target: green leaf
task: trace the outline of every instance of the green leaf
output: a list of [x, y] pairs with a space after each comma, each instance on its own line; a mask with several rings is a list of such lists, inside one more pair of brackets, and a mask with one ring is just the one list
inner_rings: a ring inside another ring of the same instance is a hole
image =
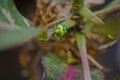
[[[50, 52], [52, 53], [47, 53], [49, 54], [45, 55], [44, 62], [43, 62], [46, 69], [47, 76], [47, 80], [60, 80], [60, 77], [64, 76], [65, 74], [66, 76], [66, 72], [68, 68], [68, 66], [71, 66], [69, 65], [68, 65], [65, 59], [59, 57], [54, 53]], [[92, 78], [94, 80], [102, 80], [102, 76], [103, 76], [101, 71], [100, 71], [96, 68], [92, 67], [94, 68], [91, 68], [91, 72]], [[84, 74], [83, 73], [83, 72], [81, 64], [78, 64], [77, 67], [76, 73]], [[74, 80], [84, 80], [83, 77], [80, 77], [76, 76]]]
[[32, 38], [40, 31], [39, 29], [34, 27], [30, 21], [25, 18], [20, 14], [16, 8], [16, 7], [13, 0], [0, 0], [0, 49], [6, 49], [21, 43], [26, 41]]
[[79, 10], [79, 14], [85, 18], [97, 24], [103, 24], [104, 22], [99, 18], [90, 10], [86, 7], [83, 7]]
[[120, 0], [113, 0], [111, 3], [106, 6], [105, 7], [105, 8], [114, 6], [120, 4]]
[[66, 65], [67, 67], [65, 59], [60, 58], [56, 55], [53, 53], [48, 53], [45, 57], [44, 62], [47, 72], [47, 80], [59, 80], [61, 76], [65, 73], [66, 69]]
[[[94, 67], [91, 67], [90, 71], [91, 71], [92, 80], [103, 80], [103, 76], [102, 71], [101, 71]], [[78, 64], [77, 69], [76, 71], [81, 74], [83, 73], [82, 67], [83, 66], [79, 65]], [[83, 77], [79, 78], [80, 77], [76, 76], [75, 80], [84, 80]]]
[[0, 0], [0, 22], [5, 22], [10, 24], [19, 26], [20, 27], [24, 27], [22, 28], [26, 27], [30, 27], [31, 26], [31, 22], [29, 21], [20, 14], [16, 8], [15, 4], [14, 4], [13, 0]]
[[47, 40], [48, 38], [48, 36], [46, 32], [42, 32], [37, 38], [39, 40]]
[[114, 20], [109, 20], [105, 23], [107, 24], [100, 25], [96, 27], [95, 25], [93, 28], [93, 32], [104, 35], [108, 36], [110, 39], [116, 39], [118, 37], [119, 33], [120, 23], [119, 19], [112, 19]]
[[33, 36], [37, 35], [35, 34], [39, 32], [39, 29], [35, 28], [31, 28], [33, 27], [29, 28], [18, 29], [8, 30], [0, 30], [0, 50], [10, 48], [8, 47], [12, 47], [19, 44], [27, 41], [31, 39], [32, 37], [33, 39]]
[[103, 9], [96, 11], [93, 13], [95, 14], [102, 18], [105, 18], [106, 16], [114, 13], [114, 14], [119, 11], [120, 5], [114, 5], [112, 6], [111, 4], [111, 6], [103, 8]]
[[113, 80], [120, 80], [120, 75], [118, 75], [116, 76], [115, 77]]
[[94, 24], [94, 23], [89, 20], [85, 18], [84, 17], [84, 21], [85, 25], [82, 31], [82, 32], [86, 33], [89, 32], [87, 33], [91, 32], [92, 28]]
[[74, 2], [72, 3], [73, 5], [74, 6], [81, 8], [83, 5], [84, 7], [84, 0], [71, 0]]
[[103, 75], [102, 71], [101, 71], [94, 67], [93, 68], [92, 66], [91, 71], [92, 80], [103, 80], [103, 76], [106, 76], [104, 75]]
[[66, 26], [68, 27], [66, 28], [70, 28], [73, 27], [76, 23], [74, 20], [68, 19], [70, 20], [67, 20], [61, 23], [62, 24]]
[[73, 4], [72, 2], [73, 6], [73, 14], [76, 14], [74, 15], [78, 14], [82, 16], [82, 17], [87, 19], [97, 24], [103, 24], [104, 22], [99, 18], [89, 9], [85, 6], [84, 5], [84, 0], [73, 0]]

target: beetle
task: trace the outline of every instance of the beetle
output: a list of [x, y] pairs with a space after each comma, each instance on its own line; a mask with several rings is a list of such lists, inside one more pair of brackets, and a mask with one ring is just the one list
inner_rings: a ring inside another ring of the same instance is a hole
[[68, 31], [67, 26], [66, 26], [62, 24], [57, 24], [59, 25], [55, 28], [54, 33], [55, 35], [56, 33], [56, 36], [61, 38], [65, 37]]

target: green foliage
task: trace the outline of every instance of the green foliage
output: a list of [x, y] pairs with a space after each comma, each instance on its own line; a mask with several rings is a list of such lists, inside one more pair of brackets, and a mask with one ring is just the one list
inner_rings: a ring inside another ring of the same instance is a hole
[[100, 25], [96, 27], [96, 26], [93, 27], [93, 31], [96, 33], [108, 36], [110, 39], [117, 39], [118, 35], [119, 35], [119, 31], [120, 23], [119, 19], [112, 19], [114, 20], [109, 20], [105, 23], [107, 24]]
[[48, 38], [48, 36], [46, 32], [41, 32], [41, 34], [36, 38], [39, 40], [47, 40]]
[[120, 75], [119, 75], [117, 76], [112, 80], [120, 80]]
[[20, 14], [16, 8], [15, 4], [14, 4], [13, 0], [0, 0], [0, 21], [2, 22], [6, 22], [13, 25], [18, 25], [20, 27], [30, 27], [31, 25], [31, 23], [25, 18]]
[[[104, 22], [99, 18], [89, 9], [85, 6], [84, 5], [84, 0], [73, 0], [73, 12], [74, 14], [78, 14], [84, 18], [85, 18], [97, 24], [103, 24]], [[74, 7], [75, 7], [75, 8], [74, 9]]]
[[99, 18], [90, 10], [86, 7], [84, 7], [80, 9], [79, 14], [85, 18], [97, 24], [103, 24], [104, 22]]
[[[59, 80], [60, 78], [60, 77], [64, 76], [67, 70], [68, 65], [69, 66], [66, 61], [65, 59], [60, 58], [54, 53], [48, 53], [45, 57], [44, 62], [42, 62], [46, 65], [45, 66], [47, 73], [47, 80]], [[100, 70], [99, 72], [99, 70], [95, 68], [91, 68], [91, 72], [92, 78], [94, 80], [102, 80], [102, 76], [103, 76], [101, 72]], [[77, 68], [76, 72], [82, 74], [80, 75], [84, 75], [83, 74], [82, 70], [83, 72], [82, 67], [80, 63], [77, 67]], [[84, 76], [80, 77], [76, 76], [75, 79], [76, 80], [84, 80], [83, 77]]]
[[[102, 72], [97, 69], [93, 67], [93, 68], [90, 69], [91, 72], [92, 80], [103, 80], [103, 76]], [[83, 72], [82, 67], [83, 66], [79, 65], [78, 64], [76, 72], [77, 71], [79, 74], [80, 72], [82, 76], [83, 74], [82, 75]], [[84, 80], [83, 77], [83, 75], [81, 78], [77, 77], [76, 76], [75, 80]]]
[[[40, 30], [36, 28], [34, 28], [32, 24], [18, 12], [14, 4], [13, 0], [0, 0], [0, 22], [2, 23], [6, 23], [10, 26], [8, 26], [9, 29], [2, 29], [2, 31], [0, 27], [0, 48], [0, 49], [4, 49], [8, 48], [12, 46], [16, 46], [14, 45], [19, 44], [28, 40], [35, 36]], [[10, 29], [13, 27], [11, 26], [18, 27], [20, 28], [18, 29], [16, 29], [8, 30]], [[3, 27], [6, 25], [2, 24], [4, 25], [0, 26], [1, 27]]]
[[84, 0], [72, 0], [73, 2], [73, 6], [75, 6], [81, 8], [83, 5], [84, 7]]
[[93, 27], [94, 23], [89, 20], [85, 18], [84, 19], [84, 24], [85, 22], [84, 27], [82, 31], [83, 32], [87, 33], [91, 32], [91, 31]]
[[64, 75], [64, 74], [66, 70], [67, 65], [65, 60], [61, 58], [60, 58], [56, 55], [53, 53], [48, 53], [45, 57], [44, 61], [45, 67], [47, 71], [47, 80], [59, 80], [60, 76]]
[[61, 23], [61, 24], [65, 25], [68, 29], [74, 26], [75, 26], [76, 22], [74, 20], [68, 19], [70, 20], [67, 20]]
[[[13, 0], [0, 0], [0, 22], [9, 24], [9, 29], [2, 29], [0, 28], [0, 50], [3, 49], [4, 49], [20, 44], [29, 40], [37, 35], [37, 33], [40, 33], [41, 31], [40, 29], [36, 28], [32, 25], [30, 21], [29, 21], [20, 14], [17, 10], [14, 4]], [[76, 12], [86, 20], [85, 22], [86, 26], [89, 26], [89, 28], [87, 27], [85, 28], [86, 32], [91, 30], [91, 28], [93, 25], [92, 21], [93, 22], [96, 24], [101, 24], [99, 28], [99, 26], [94, 28], [94, 31], [97, 33], [106, 35], [111, 37], [114, 38], [116, 37], [117, 33], [116, 31], [120, 29], [118, 29], [119, 22], [115, 21], [115, 20], [111, 22], [111, 21], [106, 24], [103, 24], [103, 21], [99, 18], [91, 11], [86, 7], [84, 5], [84, 0], [73, 0], [73, 7], [77, 7], [77, 9], [73, 9], [73, 13], [74, 11]], [[54, 54], [49, 53], [45, 56], [45, 60], [44, 63], [46, 68], [47, 74], [47, 80], [59, 80], [60, 76], [61, 76], [66, 73], [65, 72], [68, 65], [67, 64], [65, 60], [60, 58]], [[83, 47], [83, 43], [85, 42], [85, 37], [84, 35], [80, 33], [76, 33], [76, 38], [78, 46], [81, 48]], [[74, 26], [77, 23], [73, 20], [67, 20], [61, 23], [66, 26], [68, 29]], [[43, 33], [38, 36], [38, 40], [46, 40], [48, 37], [46, 32], [41, 32]], [[93, 75], [94, 80], [101, 80], [101, 75], [97, 75], [100, 73], [97, 73], [98, 70], [95, 70], [95, 74], [93, 71], [93, 73], [91, 72]], [[12, 26], [17, 27], [19, 28], [17, 29], [13, 29]], [[83, 68], [78, 68], [78, 73], [80, 69], [80, 73], [82, 69]], [[67, 31], [61, 35], [64, 36], [62, 35], [66, 34]], [[2, 27], [6, 26], [5, 25], [1, 26], [0, 27]], [[79, 80], [81, 79], [77, 79], [75, 80]], [[62, 28], [64, 28], [63, 26]], [[60, 33], [62, 33], [61, 31]], [[13, 30], [10, 30], [11, 29]], [[49, 32], [48, 33], [49, 35]], [[97, 79], [96, 77], [97, 76]]]
[[120, 0], [114, 0], [104, 8], [110, 7], [115, 5], [119, 5], [120, 4]]
[[25, 29], [21, 29], [15, 30], [17, 29], [11, 30], [1, 30], [0, 33], [0, 51], [1, 49], [5, 49], [11, 47], [12, 47], [19, 44], [27, 41], [31, 39], [32, 38], [34, 38], [32, 37], [36, 35], [36, 31], [37, 32], [40, 30], [33, 28], [23, 28]]
[[103, 80], [103, 75], [102, 71], [99, 70], [93, 67], [92, 69], [91, 67], [91, 72], [92, 80]]

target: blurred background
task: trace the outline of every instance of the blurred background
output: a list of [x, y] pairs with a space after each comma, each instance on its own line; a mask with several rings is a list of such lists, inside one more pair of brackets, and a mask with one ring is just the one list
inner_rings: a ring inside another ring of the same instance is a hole
[[[31, 76], [33, 80], [52, 80], [54, 79], [52, 78], [45, 79], [44, 77], [46, 74], [46, 70], [42, 62], [43, 58], [44, 55], [48, 53], [52, 49], [50, 48], [52, 44], [51, 42], [46, 44], [47, 43], [37, 41], [33, 38], [28, 41], [29, 42], [24, 42], [16, 46], [13, 46], [7, 49], [1, 50], [0, 51], [0, 80], [9, 80], [7, 79], [16, 80], [30, 80], [30, 78]], [[119, 49], [120, 45], [120, 41], [118, 37], [116, 38], [118, 39], [104, 39], [106, 40], [102, 43], [115, 41], [116, 42], [112, 44], [106, 48], [101, 50], [101, 51], [95, 49], [91, 50], [93, 51], [93, 54], [95, 50], [95, 54], [92, 55], [92, 52], [91, 52], [90, 56], [91, 55], [103, 66], [106, 68], [111, 69], [108, 71], [104, 71], [103, 69], [102, 74], [104, 75], [105, 79], [106, 80], [120, 80], [120, 53]], [[47, 22], [45, 23], [41, 21], [42, 22], [36, 22], [40, 20], [38, 19], [40, 16], [41, 18], [40, 14], [36, 14], [38, 10], [38, 12], [40, 11], [36, 8], [37, 2], [37, 0], [12, 0], [20, 14], [29, 20], [34, 23], [35, 26], [37, 26], [41, 24], [44, 25], [48, 24]], [[103, 9], [106, 5], [110, 4], [113, 0], [86, 0], [86, 1], [85, 5], [91, 9], [93, 11], [95, 11]], [[114, 18], [117, 20], [120, 20], [120, 14], [120, 10], [113, 12], [106, 16], [104, 20], [106, 20]], [[92, 39], [87, 42], [87, 43], [91, 43], [87, 45], [90, 47], [89, 50], [91, 49], [91, 45], [95, 47], [92, 48], [96, 48], [94, 45], [96, 42], [98, 46], [100, 44], [95, 40], [91, 41]], [[73, 62], [70, 62], [70, 66], [72, 64], [75, 64], [82, 63], [78, 61], [79, 58], [75, 55], [71, 55], [74, 56], [76, 60], [75, 59], [75, 63], [72, 59]], [[59, 46], [58, 49], [53, 50], [53, 51], [57, 50], [58, 52], [63, 51], [59, 49], [61, 48]], [[53, 43], [55, 44], [54, 48], [56, 48], [56, 44], [63, 44], [61, 43]], [[3, 0], [0, 0], [0, 3], [3, 3], [0, 6], [5, 4], [4, 3], [4, 2], [1, 1]], [[33, 67], [30, 66], [34, 64], [36, 65]], [[37, 58], [37, 55], [41, 56], [39, 57], [41, 58]], [[71, 0], [64, 0], [69, 2]], [[47, 6], [48, 7], [44, 2], [43, 5]], [[96, 68], [92, 63], [91, 66], [95, 67]], [[119, 4], [117, 5], [120, 5], [120, 4], [119, 0], [118, 0]], [[65, 4], [61, 6], [65, 6], [67, 4]], [[38, 63], [34, 63], [35, 60]], [[53, 80], [55, 80], [59, 80], [57, 78]], [[118, 17], [119, 15], [119, 18], [118, 19], [115, 18]], [[58, 2], [62, 0], [57, 0]], [[6, 3], [6, 4], [11, 5], [11, 4]], [[46, 47], [46, 45], [48, 46], [50, 47]], [[52, 73], [52, 69], [50, 69], [51, 71]], [[39, 54], [37, 53], [42, 52]], [[46, 2], [48, 1], [46, 0], [45, 0]], [[3, 9], [1, 8], [0, 8], [1, 10]], [[94, 43], [92, 44], [92, 41]], [[102, 37], [97, 37], [100, 38]], [[101, 80], [103, 79], [98, 79]], [[53, 6], [52, 8], [54, 8]], [[0, 16], [2, 16], [1, 14]], [[48, 22], [50, 22], [49, 20]], [[44, 46], [45, 44], [45, 48]], [[67, 47], [66, 45], [65, 47]], [[50, 72], [49, 74], [51, 74]], [[54, 74], [53, 76], [55, 76]], [[7, 0], [6, 1], [7, 3]], [[37, 19], [36, 17], [37, 16]], [[19, 21], [18, 22], [19, 24]], [[72, 32], [71, 33], [72, 35]], [[76, 49], [76, 46], [75, 47]], [[97, 53], [99, 54], [96, 54]], [[58, 55], [59, 57], [59, 54]], [[38, 59], [40, 60], [37, 60]], [[69, 64], [69, 61], [68, 62]], [[29, 74], [31, 75], [28, 75]]]

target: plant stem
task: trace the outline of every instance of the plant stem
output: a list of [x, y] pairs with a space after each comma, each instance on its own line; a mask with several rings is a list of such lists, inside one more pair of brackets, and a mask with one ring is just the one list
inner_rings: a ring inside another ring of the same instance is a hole
[[83, 68], [84, 80], [92, 80], [90, 73], [90, 70], [87, 57], [87, 53], [86, 44], [86, 40], [83, 34], [76, 33], [76, 37], [77, 43], [79, 50], [81, 58]]
[[120, 11], [120, 5], [114, 5], [114, 6], [103, 9], [98, 11], [94, 12], [97, 16], [101, 17], [105, 17], [104, 16], [114, 12]]
[[98, 47], [99, 51], [100, 49], [101, 51], [106, 49], [114, 45], [117, 41], [118, 40], [115, 40], [106, 44], [104, 44]]
[[[106, 72], [107, 69], [103, 67], [105, 66], [103, 66], [92, 57], [91, 55], [87, 54], [87, 56], [88, 60], [94, 64], [98, 69], [104, 71], [105, 70]], [[59, 47], [63, 47], [64, 44], [69, 46], [67, 46], [67, 49], [71, 49], [78, 57], [80, 57], [79, 52], [78, 52], [76, 48], [75, 50], [75, 47], [70, 44], [66, 43], [67, 44], [63, 43], [53, 43], [55, 44], [53, 45], [58, 44]], [[65, 47], [65, 49], [66, 49], [66, 48]]]
[[93, 64], [99, 68], [99, 70], [105, 70], [105, 68], [95, 60], [92, 56], [88, 55], [87, 54], [88, 59], [93, 63], [95, 63]]
[[70, 17], [68, 18], [62, 18], [54, 21], [50, 23], [45, 26], [45, 29], [47, 29], [52, 25], [59, 22], [72, 18]]
[[[87, 56], [88, 60], [94, 64], [99, 70], [106, 70], [106, 68], [105, 68], [98, 62], [90, 55], [88, 53]], [[77, 53], [79, 53], [73, 46], [69, 45], [70, 49], [79, 57], [81, 56]], [[61, 45], [61, 47], [62, 47], [62, 46]]]

